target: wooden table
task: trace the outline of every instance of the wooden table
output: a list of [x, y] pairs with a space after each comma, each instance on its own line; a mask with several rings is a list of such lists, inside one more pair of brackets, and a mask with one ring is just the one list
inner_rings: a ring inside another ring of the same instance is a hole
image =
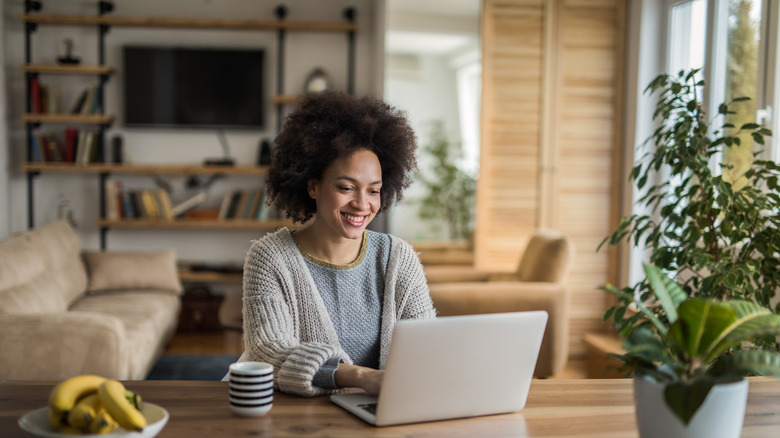
[[[274, 407], [265, 417], [243, 418], [232, 415], [228, 405], [228, 388], [225, 382], [165, 381], [137, 381], [125, 382], [128, 388], [140, 393], [145, 400], [164, 406], [171, 414], [169, 422], [158, 436], [163, 438], [220, 437], [436, 437], [589, 437], [597, 438], [637, 437], [632, 396], [632, 381], [623, 379], [604, 380], [537, 380], [533, 382], [526, 409], [518, 413], [379, 428], [368, 425], [345, 411], [331, 404], [327, 397], [305, 398], [275, 393]], [[750, 393], [742, 438], [780, 436], [780, 381], [764, 378], [751, 379]], [[0, 436], [6, 438], [23, 437], [24, 433], [17, 425], [18, 418], [31, 410], [44, 406], [53, 382], [10, 382], [0, 383]]]

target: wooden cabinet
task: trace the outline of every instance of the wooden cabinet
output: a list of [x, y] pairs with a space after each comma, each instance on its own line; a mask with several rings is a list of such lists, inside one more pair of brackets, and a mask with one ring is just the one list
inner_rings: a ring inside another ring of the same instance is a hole
[[573, 356], [584, 356], [583, 333], [600, 331], [603, 327], [602, 316], [607, 306], [607, 295], [597, 288], [602, 284], [615, 281], [616, 258], [612, 248], [595, 249], [617, 224], [620, 187], [619, 170], [621, 166], [625, 21], [625, 0], [483, 0], [482, 29], [483, 53], [482, 150], [477, 196], [477, 226], [475, 234], [475, 262], [480, 269], [511, 271], [516, 269], [526, 243], [536, 228], [554, 228], [573, 239], [576, 251], [568, 284], [570, 291], [570, 351]]

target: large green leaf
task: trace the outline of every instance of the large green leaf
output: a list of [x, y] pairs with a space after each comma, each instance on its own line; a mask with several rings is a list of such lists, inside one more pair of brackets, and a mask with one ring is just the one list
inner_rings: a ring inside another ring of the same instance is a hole
[[732, 348], [761, 335], [780, 335], [780, 315], [774, 314], [767, 309], [751, 302], [731, 300], [721, 304], [731, 308], [738, 317], [730, 325], [722, 330], [712, 344], [710, 350], [706, 353], [705, 362], [715, 361], [721, 354]]
[[692, 298], [683, 302], [679, 307], [679, 319], [670, 327], [669, 336], [679, 349], [685, 352], [689, 358], [703, 357], [712, 350], [714, 345], [738, 318], [737, 313], [733, 308], [721, 302], [696, 298]]
[[780, 353], [774, 351], [762, 350], [738, 350], [720, 359], [712, 368], [712, 375], [738, 374], [742, 376], [747, 375], [761, 375], [772, 376], [780, 378]]
[[645, 263], [644, 268], [648, 280], [655, 295], [661, 303], [670, 324], [674, 323], [677, 318], [677, 307], [688, 297], [676, 282], [663, 274], [659, 268], [651, 264]]
[[711, 376], [704, 374], [696, 377], [690, 382], [684, 382], [682, 381], [668, 384], [664, 391], [664, 398], [668, 406], [677, 417], [686, 425], [688, 424], [705, 399], [716, 382]]

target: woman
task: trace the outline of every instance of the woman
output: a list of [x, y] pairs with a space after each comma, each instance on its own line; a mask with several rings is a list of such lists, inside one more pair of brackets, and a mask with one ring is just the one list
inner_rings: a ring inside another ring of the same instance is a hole
[[411, 174], [416, 168], [415, 137], [402, 112], [375, 98], [357, 98], [338, 92], [327, 92], [306, 97], [286, 121], [282, 131], [275, 141], [276, 147], [266, 186], [268, 201], [295, 222], [304, 223], [304, 227], [296, 231], [283, 228], [253, 242], [245, 260], [243, 307], [245, 351], [241, 359], [269, 362], [275, 366], [275, 383], [281, 391], [308, 396], [324, 394], [345, 387], [356, 387], [378, 394], [394, 324], [399, 319], [436, 317], [419, 258], [410, 244], [396, 237], [367, 230], [368, 224], [394, 201], [402, 200], [402, 192], [411, 182]]

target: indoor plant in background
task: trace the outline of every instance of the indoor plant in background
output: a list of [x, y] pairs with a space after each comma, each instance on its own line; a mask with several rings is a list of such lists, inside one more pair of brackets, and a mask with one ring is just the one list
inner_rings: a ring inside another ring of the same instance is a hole
[[433, 160], [433, 164], [417, 176], [428, 192], [421, 201], [421, 206], [418, 214], [420, 219], [430, 221], [442, 221], [447, 224], [450, 241], [468, 241], [471, 237], [475, 207], [476, 180], [458, 166], [456, 162], [460, 155], [460, 150], [457, 145], [449, 141], [444, 130], [443, 122], [437, 120], [432, 124], [429, 142], [422, 148]]
[[[639, 201], [649, 212], [624, 218], [613, 233], [603, 243], [617, 244], [625, 240], [645, 246], [650, 262], [646, 277], [635, 285], [619, 289], [609, 285], [604, 288], [618, 296], [617, 302], [604, 313], [626, 341], [627, 354], [619, 357], [630, 371], [637, 371], [637, 416], [642, 415], [639, 393], [647, 382], [655, 382], [682, 425], [689, 422], [713, 386], [749, 374], [779, 374], [777, 308], [773, 309], [772, 299], [780, 286], [780, 197], [778, 190], [779, 166], [772, 161], [756, 159], [743, 175], [729, 175], [732, 165], [726, 162], [715, 165], [725, 148], [736, 147], [749, 140], [761, 146], [770, 131], [754, 123], [732, 124], [735, 105], [747, 99], [739, 98], [721, 105], [714, 119], [709, 121], [700, 103], [704, 82], [696, 79], [697, 69], [674, 76], [665, 74], [654, 79], [647, 88], [658, 97], [654, 116], [659, 126], [645, 144], [654, 146], [634, 166], [630, 175], [641, 195]], [[764, 330], [758, 330], [756, 321], [771, 322]], [[711, 122], [721, 120], [721, 129], [711, 131]], [[663, 272], [673, 273], [675, 280], [664, 280]], [[676, 423], [655, 421], [656, 430], [662, 425]]]
[[607, 290], [618, 295], [622, 301], [635, 303], [638, 317], [633, 325], [624, 327], [626, 354], [612, 356], [623, 362], [625, 369], [635, 373], [634, 385], [637, 421], [641, 438], [707, 437], [736, 438], [740, 436], [747, 398], [748, 382], [743, 377], [753, 375], [770, 375], [780, 378], [780, 354], [755, 341], [765, 335], [780, 335], [780, 316], [757, 304], [744, 300], [689, 297], [676, 281], [664, 275], [660, 268], [645, 263], [648, 284], [654, 300], [646, 302], [635, 300], [635, 296], [609, 286]]

